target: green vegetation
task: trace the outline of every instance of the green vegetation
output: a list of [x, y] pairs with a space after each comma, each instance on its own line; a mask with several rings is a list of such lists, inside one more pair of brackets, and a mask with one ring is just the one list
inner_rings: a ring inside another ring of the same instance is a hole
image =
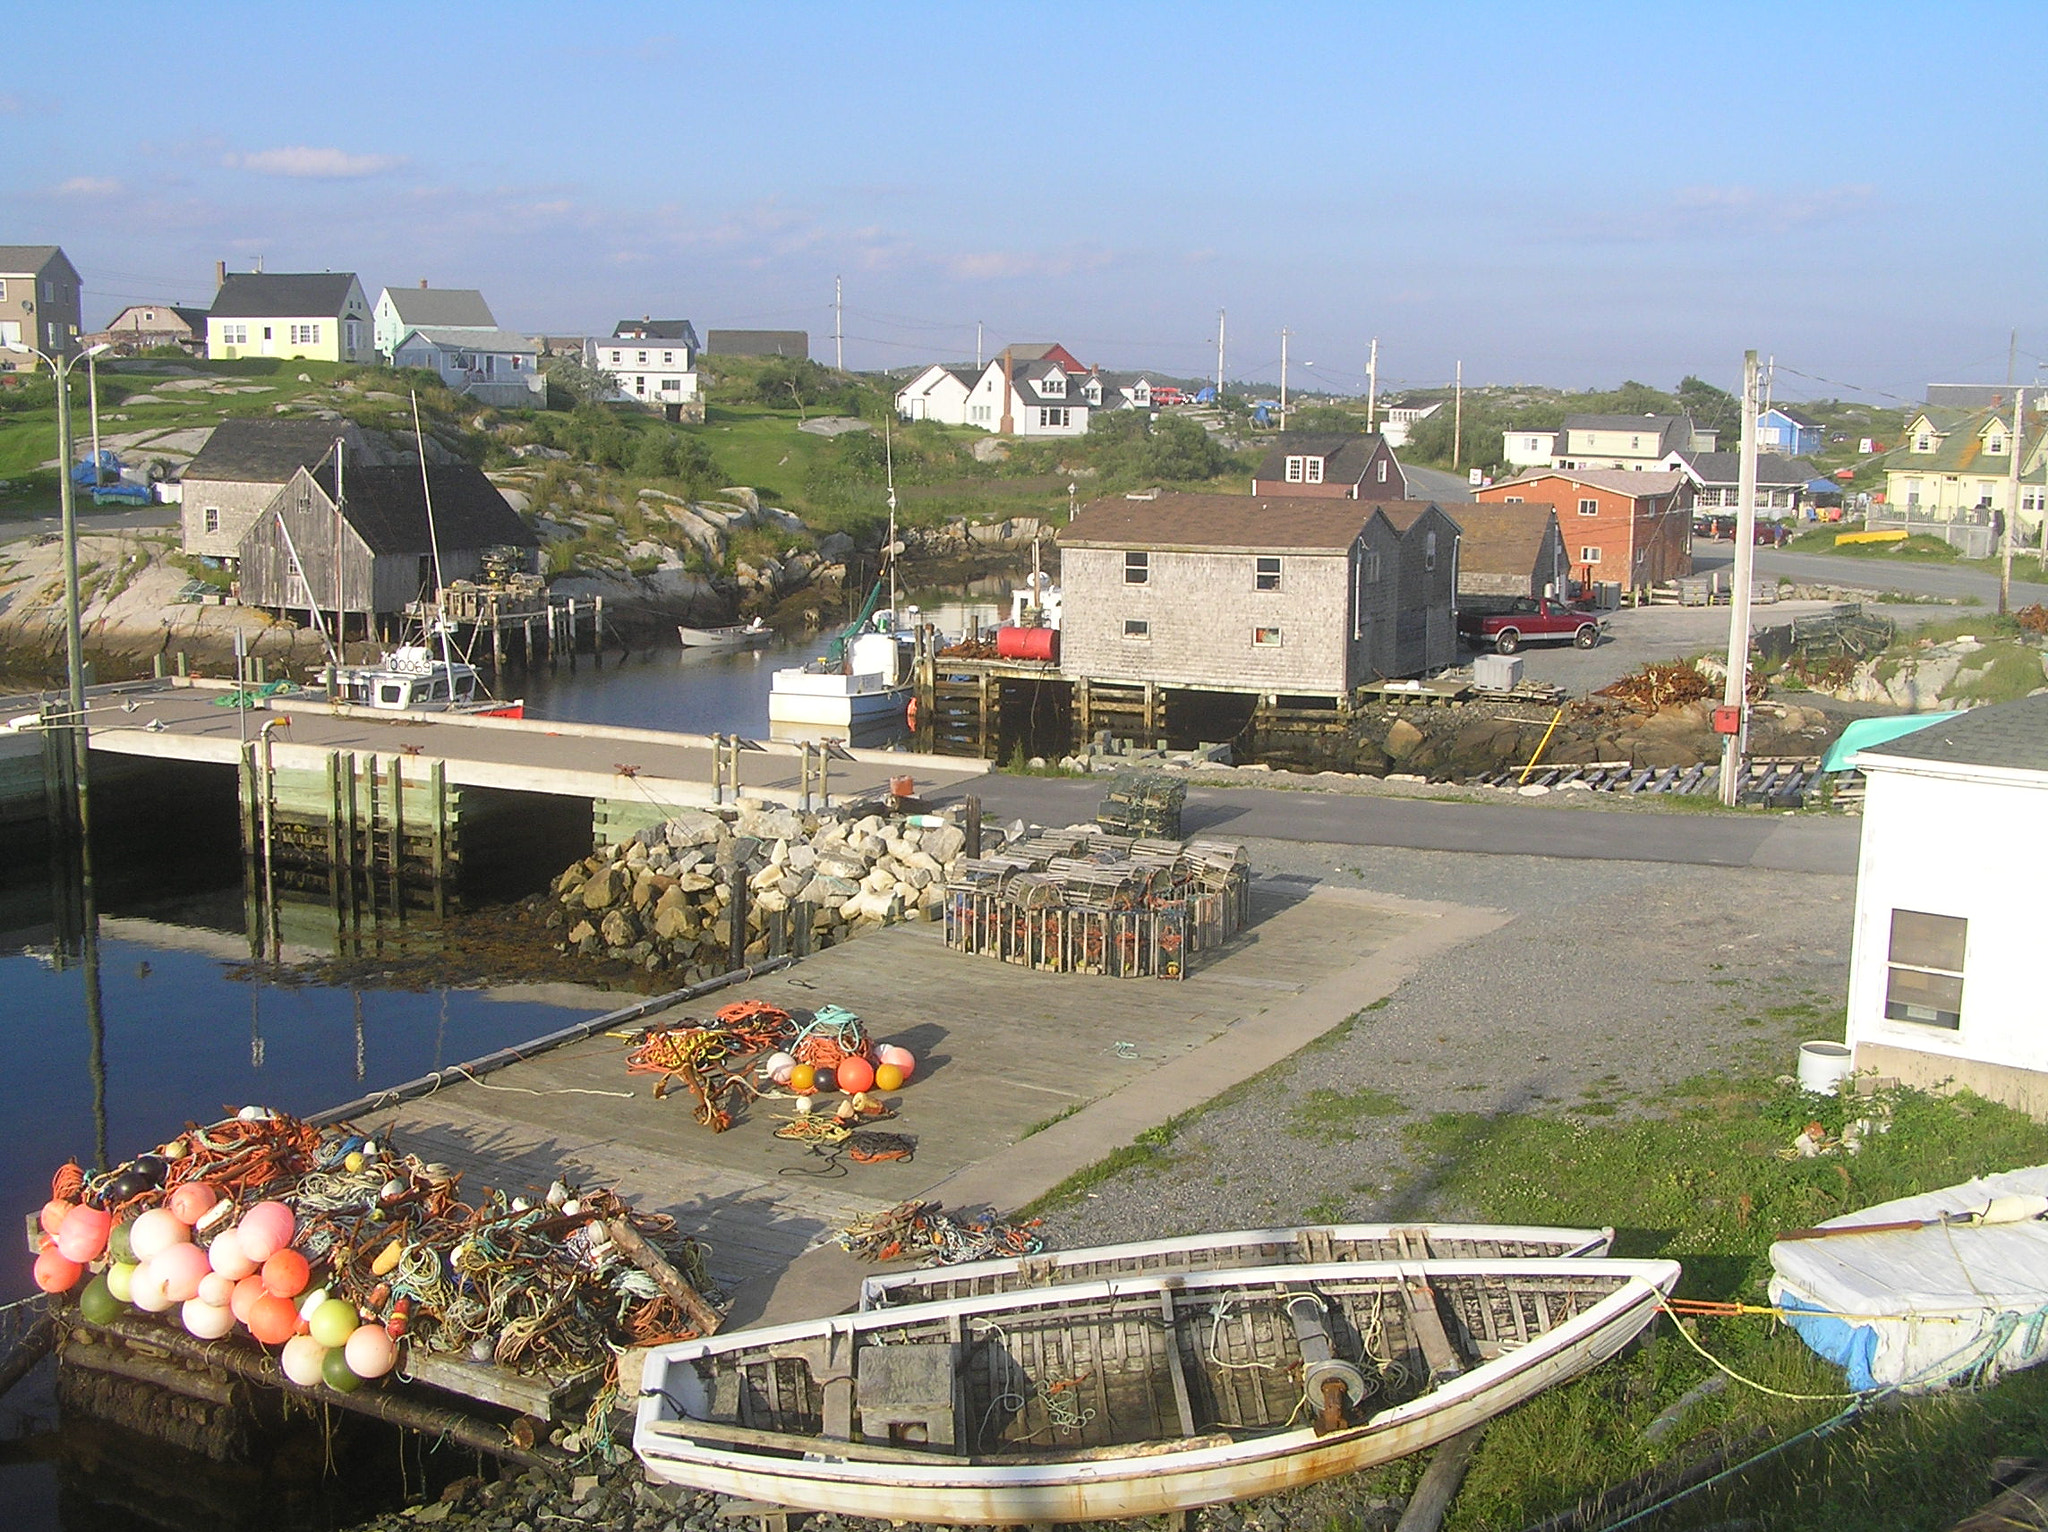
[[1288, 1130], [1294, 1136], [1334, 1142], [1354, 1142], [1364, 1134], [1359, 1120], [1397, 1116], [1406, 1110], [1406, 1104], [1396, 1095], [1371, 1088], [1364, 1088], [1348, 1093], [1318, 1087], [1289, 1115]]

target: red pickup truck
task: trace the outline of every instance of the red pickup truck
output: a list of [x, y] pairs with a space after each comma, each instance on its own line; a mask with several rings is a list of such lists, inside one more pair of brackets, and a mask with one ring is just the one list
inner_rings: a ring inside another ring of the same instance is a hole
[[1605, 624], [1592, 612], [1548, 598], [1517, 598], [1507, 610], [1459, 610], [1458, 628], [1461, 635], [1473, 648], [1490, 647], [1503, 654], [1512, 654], [1528, 641], [1570, 641], [1582, 650], [1596, 646]]

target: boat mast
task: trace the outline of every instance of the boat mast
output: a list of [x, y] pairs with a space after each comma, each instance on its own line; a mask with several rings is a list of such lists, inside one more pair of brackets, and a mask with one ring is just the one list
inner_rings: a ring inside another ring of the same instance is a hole
[[900, 622], [897, 613], [898, 597], [896, 562], [897, 541], [896, 526], [897, 497], [893, 481], [893, 445], [889, 424], [885, 418], [885, 469], [887, 484], [888, 524], [888, 539], [885, 551], [888, 560], [890, 621], [893, 629]]
[[434, 595], [433, 604], [434, 626], [439, 638], [448, 701], [451, 707], [456, 699], [448, 639], [447, 625], [440, 607], [440, 597], [444, 588], [443, 577], [431, 497], [431, 490], [416, 391], [411, 390], [411, 403], [420, 468], [433, 571]]

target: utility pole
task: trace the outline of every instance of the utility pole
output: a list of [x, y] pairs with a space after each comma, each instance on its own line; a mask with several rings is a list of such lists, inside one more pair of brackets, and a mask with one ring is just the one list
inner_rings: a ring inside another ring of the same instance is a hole
[[1224, 388], [1226, 333], [1226, 311], [1219, 307], [1219, 321], [1217, 345], [1217, 358], [1216, 391], [1220, 403]]
[[842, 282], [840, 276], [835, 276], [834, 321], [835, 369], [843, 372], [842, 289]]
[[976, 330], [976, 368], [977, 372], [983, 367], [983, 339], [984, 329], [983, 322], [978, 319]]
[[1281, 336], [1281, 372], [1280, 405], [1281, 426], [1282, 432], [1286, 430], [1287, 408], [1288, 344], [1291, 332], [1284, 327]]
[[2007, 384], [2010, 388], [2016, 383], [2016, 365], [2017, 331], [2016, 327], [2011, 330], [2009, 340], [2008, 369]]
[[2011, 454], [2008, 481], [2008, 493], [2001, 540], [2001, 562], [1999, 614], [2004, 615], [2010, 610], [2010, 588], [2014, 530], [2020, 504], [2025, 388], [2020, 388], [2015, 392], [2013, 429], [2009, 443]]
[[1735, 807], [1739, 795], [1746, 744], [1748, 663], [1750, 640], [1750, 618], [1754, 579], [1754, 544], [1759, 372], [1757, 351], [1745, 351], [1735, 550], [1728, 658], [1723, 708], [1717, 713], [1717, 729], [1724, 733], [1719, 792], [1724, 806]]
[[101, 440], [97, 399], [96, 374], [96, 356], [89, 351], [86, 356], [89, 380], [89, 396], [93, 468], [92, 483], [96, 490], [100, 484]]
[[1462, 439], [1462, 359], [1456, 363], [1454, 383], [1454, 440], [1453, 467], [1454, 471], [1461, 467]]
[[1376, 409], [1377, 336], [1371, 340], [1367, 370], [1368, 382], [1368, 435], [1375, 431]]

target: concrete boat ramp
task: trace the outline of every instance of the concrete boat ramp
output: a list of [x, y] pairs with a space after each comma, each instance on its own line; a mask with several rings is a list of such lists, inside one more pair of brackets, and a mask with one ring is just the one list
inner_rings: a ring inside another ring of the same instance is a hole
[[923, 1062], [897, 1099], [901, 1116], [879, 1126], [917, 1139], [915, 1160], [844, 1168], [772, 1133], [791, 1102], [757, 1101], [722, 1135], [699, 1125], [682, 1090], [656, 1100], [653, 1076], [627, 1074], [622, 1035], [591, 1036], [476, 1078], [453, 1071], [433, 1094], [355, 1114], [355, 1121], [423, 1156], [462, 1169], [471, 1188], [544, 1189], [552, 1179], [612, 1186], [635, 1205], [667, 1213], [710, 1245], [710, 1271], [734, 1296], [733, 1325], [828, 1314], [852, 1304], [867, 1270], [828, 1241], [846, 1219], [914, 1197], [1015, 1210], [1140, 1133], [1283, 1058], [1391, 990], [1431, 955], [1503, 923], [1500, 912], [1409, 902], [1273, 878], [1255, 885], [1253, 923], [1246, 933], [1183, 982], [1047, 974], [947, 950], [936, 926], [895, 925], [662, 1015], [663, 1022], [749, 997], [791, 1008], [839, 1004], [862, 1017], [873, 1036], [909, 1045]]

